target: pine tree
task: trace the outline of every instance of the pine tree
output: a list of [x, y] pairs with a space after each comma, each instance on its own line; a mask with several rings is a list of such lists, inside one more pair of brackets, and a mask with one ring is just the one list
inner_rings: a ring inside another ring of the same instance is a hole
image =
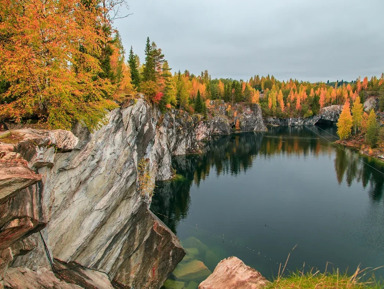
[[352, 115], [353, 125], [355, 133], [357, 132], [357, 130], [361, 128], [361, 125], [363, 117], [363, 106], [360, 101], [360, 97], [357, 96], [354, 103], [353, 104], [352, 111]]
[[130, 70], [131, 76], [131, 80], [132, 86], [133, 84], [135, 88], [138, 89], [140, 84], [140, 76], [137, 65], [137, 57], [138, 56], [134, 55], [132, 45], [131, 47], [128, 62]]
[[350, 112], [350, 105], [348, 100], [347, 100], [343, 107], [343, 109], [340, 115], [339, 119], [337, 123], [337, 128], [338, 126], [337, 133], [342, 141], [343, 140], [347, 138], [351, 135], [351, 131], [353, 124], [352, 116]]
[[176, 105], [177, 88], [175, 80], [170, 71], [172, 69], [170, 69], [167, 61], [164, 61], [163, 68], [164, 88], [164, 94], [159, 104], [160, 109], [164, 112], [166, 108], [171, 108], [171, 105]]
[[176, 86], [177, 90], [176, 96], [177, 102], [177, 107], [182, 109], [186, 109], [188, 102], [188, 93], [185, 82], [184, 78], [179, 71], [177, 78]]
[[145, 58], [145, 62], [143, 72], [143, 81], [154, 81], [156, 80], [155, 73], [155, 64], [153, 54], [152, 46], [151, 46], [149, 37], [147, 37], [146, 45], [145, 49], [145, 53], [146, 57]]
[[194, 108], [196, 113], [202, 113], [203, 111], [203, 103], [201, 98], [200, 91], [198, 90]]
[[372, 147], [374, 147], [376, 146], [378, 141], [379, 127], [374, 110], [372, 109], [369, 114], [367, 124], [367, 130], [365, 138], [367, 143]]

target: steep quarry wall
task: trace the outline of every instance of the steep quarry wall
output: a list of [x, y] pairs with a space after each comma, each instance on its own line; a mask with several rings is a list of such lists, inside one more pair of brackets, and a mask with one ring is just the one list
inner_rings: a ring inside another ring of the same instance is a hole
[[[140, 99], [127, 107], [114, 110], [109, 114], [107, 123], [93, 133], [79, 126], [72, 133], [67, 131], [17, 130], [0, 134], [0, 287], [15, 288], [48, 288], [159, 288], [185, 254], [174, 234], [155, 216], [148, 210], [155, 181], [169, 179], [173, 175], [171, 156], [202, 151], [205, 147], [201, 142], [214, 134], [230, 134], [233, 124], [223, 115], [218, 115], [209, 120], [201, 120], [181, 111], [162, 114]], [[265, 130], [259, 106], [253, 106], [240, 115], [244, 120], [242, 130]]]
[[329, 124], [336, 124], [341, 113], [343, 105], [333, 105], [331, 106], [325, 107], [320, 110], [319, 114], [311, 117], [305, 118], [300, 117], [294, 118], [283, 118], [285, 119], [274, 117], [269, 117], [265, 118], [265, 124], [272, 126], [311, 126], [322, 123]]

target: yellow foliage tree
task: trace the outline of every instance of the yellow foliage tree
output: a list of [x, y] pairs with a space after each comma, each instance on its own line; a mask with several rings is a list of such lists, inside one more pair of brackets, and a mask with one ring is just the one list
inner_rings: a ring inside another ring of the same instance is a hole
[[77, 0], [60, 1], [52, 0], [27, 0], [23, 1], [9, 0], [1, 0], [0, 5], [0, 74], [9, 84], [9, 89], [0, 95], [0, 119], [6, 119], [18, 122], [25, 118], [36, 118], [54, 128], [70, 129], [74, 122], [79, 121], [91, 128], [96, 126], [103, 118], [108, 108], [112, 108], [116, 106], [111, 97], [115, 88], [108, 79], [100, 77], [102, 70], [99, 60], [101, 56], [104, 39], [102, 29], [110, 26], [96, 0], [85, 1]]
[[353, 123], [352, 114], [351, 116], [349, 100], [347, 100], [344, 105], [338, 121], [337, 124], [337, 133], [341, 140], [347, 139], [351, 134]]
[[358, 129], [362, 128], [361, 127], [363, 116], [363, 106], [360, 101], [360, 97], [358, 96], [357, 96], [353, 104], [352, 111], [352, 115], [353, 125], [355, 132], [356, 133]]

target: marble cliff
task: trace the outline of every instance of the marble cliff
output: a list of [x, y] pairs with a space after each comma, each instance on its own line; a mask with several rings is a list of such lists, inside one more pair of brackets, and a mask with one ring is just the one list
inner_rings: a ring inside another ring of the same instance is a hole
[[[234, 127], [234, 120], [227, 117], [224, 111], [206, 121], [178, 110], [163, 114], [140, 98], [125, 107], [110, 112], [106, 123], [92, 133], [80, 126], [76, 126], [73, 131], [20, 129], [0, 133], [0, 288], [159, 288], [185, 254], [177, 238], [149, 209], [155, 181], [170, 179], [173, 175], [171, 156], [204, 151], [204, 141], [215, 135], [230, 134]], [[265, 129], [259, 106], [253, 105], [242, 109], [237, 115], [241, 131], [261, 131]]]

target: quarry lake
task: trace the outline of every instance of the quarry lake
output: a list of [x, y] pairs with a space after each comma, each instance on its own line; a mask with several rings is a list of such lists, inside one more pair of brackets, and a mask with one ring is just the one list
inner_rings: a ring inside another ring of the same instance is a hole
[[[335, 128], [303, 127], [299, 128], [271, 128], [265, 133], [246, 133], [217, 138], [207, 144], [206, 154], [174, 157], [173, 165], [178, 175], [174, 181], [157, 183], [151, 207], [152, 211], [178, 235], [187, 253], [166, 284], [170, 288], [175, 285], [175, 280], [185, 288], [197, 288], [197, 284], [207, 276], [221, 259], [235, 255], [270, 279], [277, 276], [280, 264], [284, 265], [290, 253], [286, 272], [315, 268], [321, 271], [332, 271], [338, 268], [343, 272], [353, 273], [358, 266], [375, 268], [384, 265], [384, 166], [361, 156], [355, 152], [332, 143], [335, 139]], [[374, 275], [383, 279], [384, 269], [377, 269]]]

